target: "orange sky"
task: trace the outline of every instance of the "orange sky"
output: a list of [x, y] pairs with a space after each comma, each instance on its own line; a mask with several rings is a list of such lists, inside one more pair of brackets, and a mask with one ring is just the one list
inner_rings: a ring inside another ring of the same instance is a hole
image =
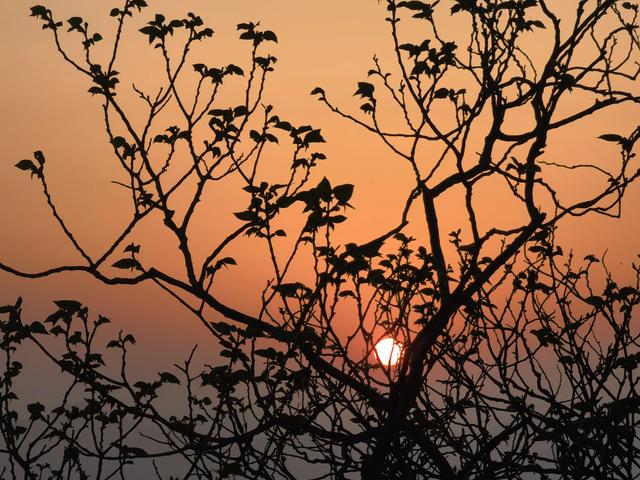
[[[105, 140], [98, 98], [87, 95], [88, 82], [64, 63], [54, 50], [50, 32], [40, 30], [40, 22], [28, 17], [30, 2], [15, 1], [3, 6], [3, 28], [0, 32], [0, 60], [4, 68], [0, 81], [0, 129], [2, 152], [0, 167], [0, 260], [26, 270], [37, 270], [77, 259], [48, 212], [37, 183], [13, 166], [20, 159], [30, 157], [34, 149], [46, 152], [49, 183], [59, 208], [79, 238], [97, 252], [127, 219], [129, 195], [109, 181], [118, 177], [118, 166]], [[191, 8], [211, 24], [217, 34], [204, 48], [194, 52], [193, 61], [246, 64], [246, 45], [236, 40], [235, 24], [255, 19], [278, 34], [280, 44], [272, 50], [279, 60], [267, 91], [267, 98], [281, 116], [299, 124], [310, 123], [322, 129], [328, 143], [322, 149], [330, 158], [316, 175], [326, 175], [337, 183], [356, 183], [350, 222], [338, 232], [347, 241], [363, 241], [374, 237], [397, 223], [411, 172], [385, 149], [381, 142], [331, 113], [308, 94], [313, 87], [322, 86], [334, 103], [356, 113], [361, 102], [352, 96], [357, 82], [365, 79], [375, 53], [390, 66], [391, 46], [383, 6], [374, 0], [325, 0], [317, 2], [245, 0], [210, 2], [151, 0], [151, 6], [137, 18], [142, 21], [157, 11], [179, 17]], [[200, 325], [183, 315], [181, 308], [150, 285], [137, 288], [105, 287], [79, 274], [38, 281], [24, 281], [0, 272], [0, 302], [11, 302], [21, 293], [32, 312], [49, 312], [51, 298], [77, 298], [136, 332], [150, 329], [159, 344], [177, 342], [174, 346], [181, 356], [199, 338]], [[637, 242], [640, 189], [636, 184], [628, 193], [622, 220], [583, 218], [565, 223], [559, 232], [565, 250], [573, 248], [579, 256], [606, 251], [612, 267], [624, 274], [640, 249]], [[603, 133], [628, 133], [637, 121], [637, 109], [625, 108], [581, 123], [549, 142], [548, 154], [600, 163], [618, 160], [616, 149], [594, 138]], [[130, 28], [125, 38], [124, 54], [118, 69], [126, 81], [152, 86], [159, 71], [156, 53], [147, 48], [145, 38]], [[113, 30], [107, 11], [121, 2], [90, 2], [75, 0], [46, 2], [59, 19], [75, 15], [95, 20], [95, 28], [108, 38]], [[243, 292], [258, 293], [266, 280], [255, 276], [256, 261], [249, 260], [226, 273], [225, 281], [235, 297], [238, 284]], [[508, 222], [511, 213], [497, 192], [485, 191], [482, 219]], [[225, 216], [212, 213], [212, 221], [201, 220], [192, 236], [219, 237], [230, 227], [224, 224]], [[458, 227], [461, 216], [455, 200], [441, 204], [443, 233]], [[174, 244], [158, 241], [145, 247], [160, 259]], [[586, 183], [558, 178], [567, 194], [580, 193]], [[236, 259], [260, 257], [260, 251], [247, 253], [245, 244]], [[234, 202], [225, 190], [211, 200]], [[140, 236], [152, 235], [154, 225], [142, 229]], [[454, 35], [458, 25], [453, 22], [446, 33]], [[145, 353], [150, 356], [162, 356], [161, 349]], [[125, 103], [135, 109], [135, 99]]]

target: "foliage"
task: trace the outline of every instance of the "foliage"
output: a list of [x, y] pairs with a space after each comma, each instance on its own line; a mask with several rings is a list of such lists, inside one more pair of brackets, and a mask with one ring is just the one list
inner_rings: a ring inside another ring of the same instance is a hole
[[[110, 284], [153, 282], [182, 303], [219, 342], [224, 361], [198, 371], [191, 359], [148, 380], [132, 381], [127, 374], [127, 355], [135, 339], [122, 333], [104, 345], [98, 338], [108, 319], [92, 317], [80, 302], [64, 299], [44, 322], [23, 322], [20, 302], [2, 308], [2, 345], [6, 357], [1, 396], [3, 451], [13, 478], [125, 478], [134, 465], [148, 465], [160, 479], [167, 459], [179, 465], [181, 478], [590, 478], [635, 478], [640, 472], [636, 454], [640, 403], [637, 392], [638, 328], [633, 322], [640, 300], [638, 266], [634, 284], [618, 284], [593, 255], [580, 262], [555, 244], [556, 225], [565, 217], [592, 214], [618, 216], [625, 191], [640, 175], [634, 161], [640, 127], [628, 132], [603, 132], [600, 137], [619, 158], [602, 165], [573, 163], [545, 153], [551, 132], [561, 132], [587, 117], [639, 99], [633, 92], [639, 49], [637, 4], [610, 0], [576, 0], [575, 18], [562, 18], [543, 0], [385, 1], [397, 66], [388, 73], [377, 58], [367, 80], [356, 83], [361, 113], [354, 115], [335, 105], [322, 87], [311, 92], [332, 111], [378, 136], [414, 176], [401, 217], [380, 235], [363, 244], [336, 242], [335, 231], [353, 205], [354, 185], [314, 179], [324, 137], [317, 127], [291, 124], [262, 103], [265, 83], [278, 60], [267, 52], [278, 36], [254, 22], [238, 24], [239, 38], [249, 46], [249, 66], [195, 64], [188, 74], [189, 49], [215, 35], [193, 12], [174, 20], [157, 13], [139, 30], [165, 65], [164, 85], [155, 95], [133, 88], [146, 107], [145, 121], [137, 128], [123, 107], [117, 65], [123, 29], [148, 6], [144, 0], [127, 0], [109, 13], [118, 27], [106, 62], [94, 61], [94, 46], [106, 40], [79, 16], [60, 23], [45, 5], [30, 11], [51, 32], [60, 55], [91, 82], [88, 92], [102, 104], [106, 132], [127, 181], [119, 182], [131, 199], [131, 218], [116, 240], [98, 256], [89, 255], [67, 226], [49, 190], [43, 152], [15, 164], [40, 184], [52, 213], [82, 260], [34, 274], [0, 263], [1, 269], [30, 279], [79, 270]], [[245, 235], [265, 243], [273, 271], [255, 315], [220, 301], [220, 278], [239, 261], [224, 253]], [[19, 414], [15, 384], [24, 367], [14, 357], [27, 343], [36, 347], [70, 379], [69, 388], [57, 407], [32, 402]], [[247, 206], [230, 217], [229, 234], [199, 259], [189, 235], [195, 218], [205, 213], [205, 191], [233, 181], [241, 182]], [[175, 238], [184, 274], [172, 275], [144, 258], [145, 248], [130, 239], [143, 222], [160, 215], [165, 230]], [[476, 199], [486, 189], [504, 188], [522, 213], [513, 225], [484, 225], [486, 204]], [[382, 367], [371, 354], [375, 341], [388, 334], [405, 344], [398, 368]], [[605, 180], [575, 202], [554, 184], [559, 173], [578, 182], [586, 172]], [[467, 223], [447, 236], [441, 232], [440, 199], [458, 198]], [[268, 150], [289, 151], [286, 175], [275, 182], [262, 173]], [[175, 388], [187, 392], [183, 411], [167, 414], [159, 404]], [[468, 22], [467, 37], [451, 39], [443, 30], [450, 15]], [[240, 82], [242, 94], [236, 104], [221, 104], [222, 92], [231, 82]], [[76, 60], [62, 44], [64, 30], [79, 39], [83, 55]], [[420, 212], [425, 242], [408, 235], [412, 212]], [[312, 280], [295, 278], [291, 265], [306, 258]], [[404, 42], [400, 26], [418, 23], [422, 37]], [[160, 113], [167, 108], [178, 111], [181, 124], [166, 126]], [[403, 121], [386, 127], [382, 108], [395, 108]], [[532, 54], [533, 35], [548, 43], [542, 59]], [[298, 231], [280, 221], [290, 212], [303, 218]], [[567, 112], [563, 102], [579, 95], [586, 106]], [[185, 94], [180, 79], [191, 76], [193, 91]], [[345, 308], [355, 320], [350, 325], [338, 321]], [[604, 281], [600, 288], [593, 272], [602, 266]], [[525, 111], [527, 122], [514, 123], [514, 114]], [[472, 138], [483, 136], [477, 155]]]

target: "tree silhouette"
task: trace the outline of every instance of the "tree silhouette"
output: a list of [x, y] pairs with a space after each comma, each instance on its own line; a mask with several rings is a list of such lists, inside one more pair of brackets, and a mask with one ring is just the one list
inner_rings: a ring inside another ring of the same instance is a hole
[[[92, 256], [69, 229], [50, 192], [43, 152], [15, 164], [40, 183], [51, 212], [77, 252], [79, 262], [29, 274], [2, 262], [1, 269], [29, 279], [78, 270], [109, 284], [153, 282], [180, 302], [219, 343], [224, 362], [198, 369], [192, 358], [145, 381], [129, 378], [127, 357], [136, 339], [122, 332], [106, 343], [99, 334], [109, 322], [75, 300], [60, 300], [47, 320], [23, 322], [20, 302], [0, 308], [4, 362], [0, 434], [7, 478], [128, 478], [135, 466], [146, 466], [160, 479], [179, 469], [179, 478], [475, 478], [638, 478], [638, 326], [632, 323], [640, 302], [640, 268], [633, 284], [621, 286], [594, 255], [578, 261], [555, 243], [556, 226], [567, 216], [619, 215], [625, 191], [640, 175], [634, 151], [640, 127], [624, 133], [607, 127], [596, 141], [609, 142], [614, 159], [602, 165], [573, 162], [553, 153], [551, 134], [559, 135], [581, 120], [640, 98], [634, 94], [639, 48], [637, 3], [608, 0], [576, 0], [570, 15], [544, 0], [385, 1], [397, 64], [388, 72], [376, 57], [367, 81], [358, 82], [355, 94], [362, 103], [357, 114], [335, 104], [320, 86], [312, 92], [330, 111], [378, 136], [414, 178], [400, 219], [388, 219], [388, 229], [365, 243], [337, 243], [335, 231], [351, 207], [354, 185], [318, 180], [314, 170], [325, 157], [317, 148], [325, 141], [319, 128], [289, 123], [263, 102], [264, 85], [278, 60], [267, 52], [278, 36], [255, 22], [236, 26], [249, 51], [249, 66], [191, 64], [190, 50], [215, 34], [197, 14], [172, 19], [156, 13], [139, 31], [165, 65], [163, 84], [155, 94], [133, 88], [146, 107], [142, 123], [125, 110], [117, 67], [123, 31], [148, 4], [143, 0], [127, 0], [109, 13], [118, 27], [107, 58], [94, 60], [94, 45], [107, 41], [79, 16], [61, 23], [45, 5], [30, 11], [52, 35], [59, 54], [91, 83], [89, 93], [100, 100], [106, 132], [127, 181], [119, 182], [131, 199], [130, 222], [101, 254]], [[245, 236], [264, 242], [272, 270], [256, 315], [220, 300], [220, 279], [237, 261], [224, 253]], [[18, 348], [32, 345], [69, 378], [69, 388], [56, 406], [31, 402], [20, 412], [15, 382], [24, 367], [15, 359]], [[201, 255], [190, 236], [195, 217], [225, 205], [207, 205], [205, 192], [226, 184], [242, 186], [247, 206], [230, 217], [227, 237]], [[154, 216], [174, 239], [183, 272], [173, 275], [144, 259], [144, 244], [130, 240], [141, 225]], [[403, 346], [399, 364], [389, 367], [372, 353], [377, 340], [390, 336]], [[489, 191], [506, 191], [517, 218], [506, 223], [482, 197]], [[465, 212], [466, 222], [450, 234], [441, 231], [444, 198]], [[264, 173], [269, 152], [289, 155], [280, 179]], [[186, 401], [168, 414], [161, 401], [177, 387], [186, 391]], [[84, 55], [75, 58], [62, 44], [63, 34], [79, 40]], [[558, 177], [583, 185], [578, 201], [557, 183]], [[449, 15], [466, 23], [454, 38], [445, 30]], [[293, 263], [306, 264], [310, 279], [295, 276]], [[239, 94], [234, 104], [222, 93], [231, 83]], [[177, 111], [177, 125], [166, 125], [163, 111]], [[588, 173], [603, 180], [591, 188], [583, 180]], [[408, 233], [424, 229], [424, 243]], [[285, 218], [301, 216], [300, 228]]]

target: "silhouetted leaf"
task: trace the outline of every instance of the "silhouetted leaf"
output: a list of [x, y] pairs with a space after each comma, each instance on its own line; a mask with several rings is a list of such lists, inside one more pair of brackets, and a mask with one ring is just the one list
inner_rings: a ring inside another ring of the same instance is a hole
[[84, 22], [83, 18], [79, 17], [72, 17], [67, 20], [70, 26], [68, 30], [69, 31], [74, 31], [84, 32], [83, 22]]
[[266, 349], [256, 349], [254, 352], [255, 355], [269, 359], [276, 359], [277, 355], [277, 351], [272, 347], [270, 347]]
[[52, 328], [49, 333], [54, 335], [55, 336], [62, 335], [60, 334], [65, 334], [65, 331], [61, 326], [57, 325]]
[[251, 222], [258, 220], [258, 217], [256, 213], [251, 211], [245, 211], [241, 212], [234, 212], [234, 216], [240, 220], [244, 221]]
[[34, 403], [32, 403], [27, 405], [27, 409], [30, 414], [30, 420], [35, 420], [39, 419], [43, 417], [43, 413], [45, 409], [44, 405], [38, 402]]
[[321, 134], [319, 129], [315, 130], [313, 130], [306, 134], [304, 138], [304, 143], [308, 144], [313, 143], [324, 143], [325, 141]]
[[449, 89], [445, 88], [438, 88], [434, 93], [434, 97], [439, 99], [443, 99], [448, 97], [449, 95]]
[[32, 161], [27, 159], [24, 159], [15, 164], [16, 167], [21, 170], [26, 171], [34, 171], [37, 169], [36, 168]]
[[279, 293], [284, 297], [293, 297], [297, 296], [298, 292], [305, 289], [305, 287], [302, 283], [298, 282], [294, 282], [292, 283], [284, 283], [273, 287], [274, 290]]
[[47, 332], [44, 326], [40, 322], [34, 321], [29, 326], [31, 333], [42, 334], [47, 334]]
[[79, 331], [75, 331], [68, 339], [69, 344], [76, 345], [74, 344], [84, 343], [82, 337], [81, 333]]
[[119, 269], [129, 269], [131, 270], [139, 268], [139, 264], [138, 261], [132, 258], [124, 258], [115, 262], [112, 266]]
[[217, 265], [222, 266], [233, 265], [237, 265], [237, 264], [234, 258], [230, 257], [226, 257], [217, 261]]
[[271, 41], [277, 43], [277, 37], [275, 33], [272, 31], [268, 30], [264, 32], [263, 33], [263, 37], [265, 41]]
[[604, 305], [604, 301], [601, 297], [597, 296], [590, 296], [586, 298], [585, 297], [585, 302], [597, 308], [599, 308], [603, 306]]
[[39, 163], [40, 166], [44, 165], [45, 161], [45, 158], [43, 152], [38, 150], [34, 152], [34, 156], [35, 160]]
[[48, 9], [45, 7], [41, 5], [37, 5], [30, 8], [31, 12], [31, 16], [39, 17], [44, 18], [48, 15]]
[[137, 245], [133, 243], [132, 243], [128, 245], [124, 250], [125, 253], [129, 252], [134, 254], [138, 254], [140, 251], [140, 245]]
[[372, 99], [375, 88], [373, 84], [366, 82], [358, 82], [358, 88], [354, 94], [354, 96], [357, 95], [362, 96], [360, 97]]
[[180, 384], [179, 380], [176, 376], [169, 372], [162, 372], [158, 375], [160, 376], [160, 381], [164, 383]]
[[538, 20], [534, 20], [527, 22], [527, 24], [530, 27], [536, 27], [542, 29], [546, 29], [546, 27], [544, 23], [542, 21]]
[[325, 176], [316, 187], [316, 194], [323, 200], [328, 202], [331, 198], [332, 192], [332, 188], [329, 180]]
[[149, 454], [143, 449], [139, 447], [132, 447], [124, 445], [119, 448], [120, 449], [124, 457], [129, 457], [127, 458], [136, 457], [145, 457]]
[[230, 334], [234, 329], [233, 326], [225, 322], [210, 322], [210, 324], [217, 332], [221, 334], [226, 335]]
[[621, 143], [625, 141], [625, 138], [619, 135], [615, 134], [604, 134], [597, 137], [605, 141], [612, 142]]
[[82, 309], [82, 305], [80, 302], [73, 300], [57, 300], [53, 302], [62, 310], [72, 313], [74, 313]]

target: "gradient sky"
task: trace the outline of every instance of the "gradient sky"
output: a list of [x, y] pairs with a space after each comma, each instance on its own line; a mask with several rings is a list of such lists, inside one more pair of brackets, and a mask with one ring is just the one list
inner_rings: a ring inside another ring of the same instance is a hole
[[[109, 181], [119, 178], [117, 165], [104, 138], [99, 100], [86, 93], [88, 82], [64, 63], [55, 51], [50, 33], [40, 29], [40, 23], [28, 17], [31, 2], [15, 1], [3, 6], [3, 28], [0, 32], [0, 60], [4, 70], [0, 80], [0, 141], [2, 148], [0, 167], [0, 259], [20, 269], [35, 270], [77, 260], [50, 215], [37, 183], [13, 166], [20, 159], [29, 158], [34, 150], [45, 151], [50, 188], [62, 213], [81, 241], [99, 250], [127, 220], [128, 195]], [[318, 173], [340, 183], [356, 183], [351, 220], [339, 233], [348, 241], [365, 241], [396, 225], [411, 173], [388, 153], [380, 141], [327, 111], [309, 92], [316, 86], [322, 86], [334, 103], [356, 113], [361, 102], [353, 97], [357, 81], [363, 81], [376, 53], [385, 65], [391, 65], [391, 45], [383, 6], [374, 0], [329, 0], [304, 2], [289, 0], [232, 0], [213, 2], [150, 0], [151, 7], [138, 16], [138, 22], [151, 17], [156, 11], [179, 17], [190, 9], [202, 16], [216, 31], [215, 39], [193, 53], [193, 63], [210, 58], [212, 63], [235, 63], [246, 65], [246, 44], [236, 40], [235, 24], [244, 21], [258, 21], [278, 34], [279, 44], [272, 50], [279, 60], [267, 91], [267, 99], [281, 116], [298, 124], [309, 123], [321, 128], [328, 143], [322, 148], [329, 158]], [[165, 355], [162, 345], [171, 345], [178, 357], [184, 356], [192, 344], [200, 340], [201, 327], [155, 287], [106, 287], [82, 275], [68, 275], [37, 281], [24, 281], [0, 272], [0, 302], [13, 302], [17, 295], [24, 295], [28, 313], [50, 312], [50, 299], [75, 298], [113, 319], [120, 326], [150, 339], [154, 346], [143, 354], [156, 361]], [[565, 222], [560, 230], [560, 241], [566, 250], [573, 248], [579, 258], [589, 253], [602, 254], [606, 249], [611, 268], [625, 277], [638, 252], [640, 189], [636, 184], [628, 193], [622, 219], [586, 218]], [[552, 138], [548, 150], [555, 155], [596, 162], [618, 161], [616, 149], [594, 138], [603, 133], [628, 133], [637, 120], [637, 110], [622, 108], [595, 121], [589, 120], [577, 125], [561, 138]], [[124, 84], [151, 85], [159, 70], [156, 53], [146, 47], [146, 39], [130, 27], [125, 37], [120, 67]], [[114, 28], [107, 11], [122, 2], [89, 2], [77, 0], [59, 0], [46, 2], [60, 20], [76, 15], [95, 21], [96, 29], [108, 38]], [[257, 294], [265, 285], [248, 260], [225, 276], [232, 297], [240, 284], [243, 291]], [[490, 192], [484, 195], [483, 219], [499, 222], [513, 214]], [[456, 228], [461, 213], [454, 202], [443, 206], [443, 232]], [[201, 223], [196, 231], [205, 237], [220, 235], [229, 227], [216, 220]], [[148, 246], [159, 259], [173, 246], [160, 240]], [[557, 178], [567, 192], [580, 192], [585, 183]], [[457, 26], [454, 19], [446, 33], [454, 36]], [[140, 235], [152, 235], [152, 225]], [[135, 109], [135, 99], [126, 102]]]

